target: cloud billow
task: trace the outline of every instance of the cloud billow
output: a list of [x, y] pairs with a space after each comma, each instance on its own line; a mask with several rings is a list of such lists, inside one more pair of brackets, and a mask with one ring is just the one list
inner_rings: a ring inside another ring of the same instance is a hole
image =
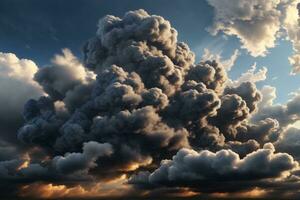
[[[87, 190], [99, 183], [125, 176], [127, 182], [123, 183], [137, 194], [142, 194], [148, 187], [148, 192], [155, 192], [157, 184], [169, 189], [187, 187], [190, 191], [211, 193], [218, 192], [235, 192], [249, 190], [257, 186], [267, 190], [270, 182], [276, 181], [276, 187], [284, 188], [284, 180], [292, 181], [298, 168], [298, 161], [294, 160], [292, 152], [280, 153], [274, 149], [284, 147], [267, 142], [274, 142], [273, 136], [280, 133], [286, 125], [279, 115], [272, 114], [270, 110], [274, 110], [271, 100], [265, 97], [248, 78], [229, 84], [226, 67], [214, 60], [205, 60], [196, 64], [194, 54], [185, 43], [177, 42], [177, 31], [171, 27], [170, 22], [159, 16], [149, 14], [143, 10], [129, 11], [121, 18], [109, 15], [101, 19], [95, 36], [86, 42], [83, 48], [84, 59], [82, 64], [68, 49], [63, 50], [63, 55], [56, 55], [50, 65], [38, 69], [31, 79], [46, 95], [39, 97], [34, 96], [25, 103], [23, 111], [24, 123], [17, 133], [18, 140], [29, 147], [23, 158], [0, 162], [1, 187], [8, 180], [13, 183], [26, 183], [28, 187], [37, 182], [56, 184], [63, 184], [67, 187], [82, 185], [88, 180]], [[296, 101], [290, 101], [287, 106], [282, 106], [284, 113], [292, 118], [295, 114], [290, 108], [297, 107]], [[221, 183], [234, 183], [241, 183], [240, 189], [233, 184], [222, 187]], [[41, 151], [46, 155], [36, 155], [36, 151]]]

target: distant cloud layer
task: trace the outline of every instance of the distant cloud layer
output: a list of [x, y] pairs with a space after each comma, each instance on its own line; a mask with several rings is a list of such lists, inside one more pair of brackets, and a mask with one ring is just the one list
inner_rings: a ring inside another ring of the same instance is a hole
[[[31, 61], [19, 59], [13, 54], [0, 54], [0, 81], [3, 81], [0, 109], [4, 113], [0, 119], [1, 127], [7, 127], [7, 123], [19, 125], [17, 130], [1, 133], [3, 140], [0, 144], [2, 150], [16, 156], [5, 156], [0, 153], [0, 196], [25, 196], [50, 198], [63, 197], [106, 197], [157, 195], [187, 195], [196, 194], [211, 197], [218, 194], [247, 195], [254, 191], [258, 191], [268, 197], [276, 195], [299, 197], [299, 154], [297, 150], [300, 139], [297, 135], [299, 130], [290, 126], [300, 120], [300, 94], [296, 94], [285, 104], [273, 104], [276, 94], [276, 89], [270, 86], [264, 86], [260, 91], [256, 86], [256, 82], [265, 80], [267, 71], [266, 67], [256, 71], [255, 65], [235, 80], [229, 79], [227, 73], [234, 64], [239, 54], [237, 49], [227, 61], [213, 55], [207, 49], [200, 63], [195, 63], [195, 56], [187, 44], [177, 41], [177, 31], [162, 16], [150, 15], [144, 10], [129, 11], [121, 18], [110, 15], [100, 19], [96, 35], [85, 43], [83, 50], [84, 58], [82, 62], [67, 49], [63, 50], [61, 55], [55, 55], [50, 64], [39, 68]], [[276, 20], [280, 17], [276, 8], [280, 2], [268, 1], [262, 6], [249, 1], [236, 1], [233, 6], [227, 1], [228, 10], [218, 14], [221, 21], [216, 21], [215, 28], [222, 31], [227, 23], [232, 24], [229, 31], [233, 34], [242, 27], [248, 25], [246, 21], [254, 18], [271, 32], [263, 32], [262, 38], [270, 37], [266, 43], [261, 41], [252, 41], [249, 35], [239, 35], [246, 48], [253, 48], [251, 42], [258, 42], [252, 52], [265, 53], [274, 43], [273, 32], [278, 32]], [[209, 1], [218, 11], [225, 1]], [[256, 32], [251, 34], [259, 34], [262, 30], [254, 24], [249, 25]], [[226, 21], [227, 17], [240, 21], [240, 25]], [[19, 112], [23, 114], [23, 122], [17, 117]], [[275, 19], [272, 26], [266, 24]], [[232, 14], [231, 9], [237, 12]]]

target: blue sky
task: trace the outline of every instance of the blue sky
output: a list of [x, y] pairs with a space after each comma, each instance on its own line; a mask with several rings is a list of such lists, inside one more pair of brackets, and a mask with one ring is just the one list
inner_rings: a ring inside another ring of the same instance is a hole
[[[18, 57], [31, 59], [40, 66], [48, 64], [53, 55], [60, 52], [62, 48], [69, 48], [79, 57], [81, 57], [81, 48], [83, 43], [95, 33], [98, 19], [108, 14], [122, 16], [126, 11], [142, 8], [152, 14], [160, 15], [169, 20], [179, 33], [179, 40], [187, 43], [196, 54], [198, 61], [201, 57], [205, 47], [214, 53], [219, 53], [225, 58], [229, 57], [233, 53], [235, 49], [240, 49], [241, 45], [240, 41], [234, 36], [229, 36], [223, 37], [223, 32], [213, 37], [206, 29], [213, 24], [214, 10], [206, 1], [191, 0], [187, 1], [176, 0], [172, 1], [165, 0], [157, 1], [138, 0], [140, 1], [128, 0], [119, 1], [113, 0], [93, 0], [87, 1], [83, 0], [63, 1], [57, 0], [49, 1], [29, 0], [25, 1], [17, 0], [2, 0], [0, 4], [0, 52], [14, 52]], [[264, 57], [253, 57], [248, 54], [246, 50], [240, 50], [241, 54], [238, 58], [235, 65], [229, 75], [234, 79], [244, 72], [256, 61], [258, 69], [264, 66], [268, 68], [268, 79], [257, 85], [260, 87], [265, 84], [271, 85], [277, 87], [277, 102], [281, 103], [286, 101], [290, 92], [297, 90], [300, 84], [300, 75], [290, 76], [291, 67], [287, 59], [292, 53], [292, 47], [291, 42], [278, 39], [275, 48], [269, 49], [269, 53]]]

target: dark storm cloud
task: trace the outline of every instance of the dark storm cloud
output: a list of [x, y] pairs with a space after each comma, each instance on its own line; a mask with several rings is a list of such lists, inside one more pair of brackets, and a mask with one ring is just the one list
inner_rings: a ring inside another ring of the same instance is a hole
[[249, 82], [244, 82], [239, 85], [240, 86], [234, 87], [226, 88], [224, 92], [226, 94], [236, 94], [240, 96], [246, 102], [247, 106], [249, 109], [250, 113], [254, 112], [257, 108], [257, 104], [261, 101], [261, 96], [260, 92], [256, 89], [256, 87], [253, 83]]
[[266, 119], [259, 121], [255, 124], [250, 123], [246, 125], [243, 125], [237, 128], [237, 132], [236, 139], [240, 141], [246, 141], [250, 139], [253, 139], [257, 141], [262, 144], [263, 144], [267, 142], [273, 142], [277, 140], [278, 139], [278, 135], [280, 131], [279, 124], [277, 120], [270, 118], [266, 118]]
[[[282, 120], [266, 114], [257, 123], [249, 117], [259, 118], [261, 95], [254, 83], [244, 82], [237, 86], [227, 86], [228, 80], [224, 66], [214, 61], [202, 61], [198, 64], [194, 63], [194, 54], [186, 44], [177, 41], [177, 32], [168, 21], [158, 15], [150, 15], [144, 10], [129, 11], [121, 18], [109, 15], [101, 19], [95, 36], [86, 43], [83, 48], [84, 58], [83, 64], [68, 50], [63, 50], [63, 55], [56, 55], [49, 66], [38, 69], [34, 78], [47, 94], [38, 98], [28, 100], [24, 107], [23, 115], [25, 122], [16, 135], [28, 147], [37, 148], [47, 155], [35, 155], [28, 153], [28, 158], [5, 161], [0, 165], [4, 169], [2, 176], [12, 184], [23, 182], [28, 184], [39, 181], [56, 184], [62, 183], [69, 186], [88, 180], [94, 182], [111, 179], [123, 175], [127, 178], [135, 173], [130, 182], [138, 186], [142, 185], [150, 187], [160, 185], [171, 188], [188, 187], [196, 191], [225, 192], [244, 190], [253, 188], [258, 181], [264, 189], [265, 179], [282, 180], [299, 166], [291, 155], [276, 152], [272, 144], [266, 142], [275, 142], [280, 133]], [[292, 118], [287, 119], [287, 124], [296, 116], [297, 98], [286, 104], [284, 113]], [[241, 188], [229, 183], [240, 182]], [[261, 109], [273, 107], [269, 105]], [[150, 172], [140, 172], [146, 170]]]
[[68, 153], [63, 156], [56, 156], [51, 160], [39, 161], [36, 163], [26, 156], [24, 157], [6, 161], [0, 161], [0, 185], [1, 197], [10, 197], [19, 195], [19, 190], [22, 185], [35, 182], [52, 182], [66, 184], [66, 185], [74, 183], [78, 184], [82, 182], [90, 181], [94, 178], [88, 175], [88, 171], [98, 166], [96, 160], [100, 157], [109, 157], [113, 152], [112, 146], [107, 143], [103, 144], [91, 141], [83, 144], [82, 153]]
[[[94, 83], [92, 91], [85, 103], [76, 109], [70, 110], [71, 115], [66, 121], [55, 114], [54, 106], [42, 113], [39, 107], [39, 102], [35, 103], [33, 99], [27, 104], [38, 104], [25, 107], [25, 116], [36, 112], [19, 131], [19, 137], [25, 142], [34, 143], [60, 152], [75, 151], [79, 149], [83, 142], [92, 140], [108, 142], [116, 146], [116, 157], [110, 161], [106, 161], [116, 166], [120, 164], [127, 166], [135, 163], [143, 165], [152, 161], [158, 152], [167, 155], [189, 145], [188, 138], [188, 130], [183, 126], [171, 128], [161, 115], [165, 108], [171, 107], [170, 98], [180, 98], [182, 103], [176, 106], [186, 105], [186, 109], [178, 112], [185, 112], [192, 109], [191, 105], [201, 103], [205, 107], [195, 111], [194, 114], [182, 113], [184, 120], [199, 121], [201, 117], [212, 115], [218, 107], [219, 101], [213, 90], [208, 90], [204, 84], [199, 91], [190, 89], [180, 93], [181, 86], [184, 82], [185, 75], [194, 61], [194, 55], [189, 49], [187, 45], [182, 43], [177, 43], [177, 31], [171, 27], [169, 22], [159, 16], [151, 16], [142, 10], [128, 12], [123, 19], [112, 16], [108, 16], [100, 20], [97, 36], [89, 41], [84, 48], [86, 66], [97, 74], [97, 79]], [[35, 78], [50, 95], [49, 104], [57, 99], [62, 100], [68, 107], [65, 97], [74, 86], [83, 84], [82, 78], [87, 72], [81, 68], [81, 64], [68, 52], [64, 51], [65, 56], [57, 56], [53, 62], [54, 66], [42, 68], [37, 72]], [[74, 70], [80, 70], [81, 76], [77, 73], [73, 74]], [[153, 162], [159, 162], [161, 158], [157, 157]], [[195, 96], [194, 100], [189, 98]]]
[[249, 112], [250, 112], [245, 101], [239, 96], [235, 94], [227, 94], [223, 96], [222, 95], [221, 102], [222, 100], [221, 106], [216, 117], [213, 118], [213, 123], [217, 125], [223, 131], [221, 132], [227, 133], [230, 135], [236, 135], [236, 127], [244, 120], [249, 116]]
[[3, 185], [7, 182], [16, 182], [14, 183], [22, 182], [26, 183], [31, 182], [36, 180], [43, 181], [53, 181], [60, 182], [76, 180], [78, 181], [82, 180], [91, 179], [87, 174], [88, 170], [97, 167], [96, 161], [99, 157], [103, 157], [110, 156], [113, 152], [112, 146], [107, 143], [103, 143], [103, 144], [91, 141], [83, 144], [82, 153], [68, 153], [63, 156], [55, 156], [52, 160], [41, 163], [27, 163], [28, 161], [26, 157], [18, 159], [7, 161], [0, 161], [0, 167], [1, 171], [0, 176], [1, 179], [0, 184]]
[[225, 71], [225, 68], [215, 61], [206, 61], [204, 62], [199, 64], [192, 68], [191, 69], [188, 74], [186, 78], [188, 79], [186, 80], [193, 80], [197, 82], [203, 82], [208, 88], [213, 90], [217, 92], [217, 93], [221, 93], [223, 91], [223, 87], [224, 87], [227, 80], [227, 75]]
[[55, 111], [53, 100], [48, 97], [41, 97], [37, 101], [32, 99], [27, 102], [24, 107], [24, 113], [23, 111], [24, 118], [26, 122], [26, 125], [20, 128], [18, 132], [18, 137], [22, 142], [32, 144], [38, 144], [46, 147], [50, 145], [54, 141], [58, 134], [58, 129], [64, 122], [56, 116]]

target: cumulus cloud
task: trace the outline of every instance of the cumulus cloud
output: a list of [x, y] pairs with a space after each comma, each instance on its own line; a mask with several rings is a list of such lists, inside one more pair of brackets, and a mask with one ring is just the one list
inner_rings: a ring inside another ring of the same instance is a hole
[[1, 51], [0, 56], [0, 110], [1, 114], [0, 118], [1, 140], [7, 140], [10, 142], [14, 142], [14, 136], [18, 126], [20, 126], [22, 122], [22, 118], [21, 111], [24, 104], [29, 98], [36, 98], [43, 94], [42, 88], [33, 80], [34, 74], [38, 71], [38, 67], [33, 61], [26, 59], [19, 59], [15, 54], [9, 53], [2, 53]]
[[294, 52], [294, 53], [289, 59], [290, 64], [293, 66], [292, 72], [290, 73], [294, 74], [298, 73], [300, 70], [300, 5], [300, 1], [298, 0], [294, 0], [289, 4], [285, 5], [286, 13], [285, 11], [284, 16], [283, 25], [287, 33], [287, 39], [291, 41], [293, 46]]
[[258, 104], [259, 108], [263, 109], [261, 108], [272, 106], [274, 101], [275, 100], [277, 96], [276, 95], [276, 88], [269, 85], [264, 85], [260, 91], [262, 95], [262, 99], [260, 103]]
[[100, 144], [96, 142], [92, 141], [83, 144], [83, 152], [81, 153], [69, 153], [64, 156], [58, 156], [54, 157], [52, 162], [53, 162], [52, 166], [59, 171], [59, 172], [64, 174], [69, 173], [73, 173], [77, 171], [85, 170], [96, 167], [97, 166], [96, 161], [99, 157], [104, 156], [110, 156], [113, 152], [112, 146], [108, 143]]
[[227, 87], [224, 92], [226, 94], [236, 94], [243, 98], [244, 102], [245, 101], [250, 112], [254, 112], [257, 108], [258, 103], [261, 101], [261, 93], [257, 89], [254, 83], [250, 82], [243, 82], [243, 83], [236, 87]]
[[[177, 31], [171, 26], [170, 22], [159, 16], [148, 14], [145, 10], [128, 11], [122, 18], [109, 15], [101, 19], [95, 36], [86, 42], [83, 48], [84, 58], [82, 63], [67, 49], [53, 58], [51, 64], [35, 70], [28, 81], [46, 93], [28, 97], [23, 109], [24, 124], [18, 129], [17, 138], [29, 149], [22, 153], [20, 158], [0, 155], [5, 160], [0, 162], [0, 175], [4, 181], [0, 185], [13, 192], [20, 188], [25, 196], [35, 187], [45, 190], [59, 185], [66, 194], [77, 187], [84, 195], [97, 184], [123, 177], [121, 183], [114, 186], [126, 190], [130, 187], [126, 182], [131, 175], [135, 174], [130, 181], [136, 185], [151, 188], [159, 185], [181, 194], [190, 190], [210, 193], [252, 190], [254, 186], [262, 190], [275, 181], [278, 188], [282, 188], [286, 179], [296, 188], [298, 162], [293, 159], [293, 152], [285, 153], [275, 152], [274, 144], [286, 127], [298, 119], [299, 99], [297, 95], [285, 105], [273, 105], [274, 94], [268, 94], [274, 89], [265, 87], [261, 93], [256, 87], [255, 82], [265, 78], [266, 69], [257, 70], [253, 67], [234, 84], [228, 84], [227, 72], [238, 55], [238, 51], [227, 61], [222, 63], [218, 57], [196, 63], [194, 54], [189, 48], [187, 44], [177, 41]], [[8, 143], [0, 144], [9, 155], [15, 150], [8, 148]], [[137, 194], [142, 191], [135, 188], [133, 193]]]
[[67, 107], [71, 110], [78, 106], [87, 99], [91, 89], [91, 86], [95, 78], [95, 75], [84, 67], [80, 62], [72, 53], [69, 49], [63, 49], [62, 51], [63, 55], [56, 55], [52, 60], [52, 65], [40, 68], [34, 76], [34, 80], [40, 84], [43, 88], [45, 92], [55, 100], [63, 100]]
[[240, 159], [239, 155], [230, 150], [222, 150], [215, 153], [208, 151], [202, 151], [198, 152], [188, 149], [182, 149], [170, 160], [166, 160], [162, 161], [160, 166], [152, 173], [142, 172], [139, 174], [132, 177], [129, 183], [136, 184], [148, 184], [156, 186], [189, 186], [199, 191], [206, 192], [219, 191], [226, 190], [232, 181], [240, 182], [242, 185], [236, 185], [232, 190], [239, 190], [244, 187], [253, 187], [253, 180], [262, 180], [267, 178], [273, 180], [277, 178], [282, 179], [298, 167], [298, 163], [294, 161], [293, 157], [285, 153], [275, 153], [275, 147], [270, 143], [266, 143], [263, 148], [253, 152]]
[[220, 30], [226, 34], [231, 35], [238, 37], [243, 45], [242, 47], [248, 50], [252, 56], [266, 55], [268, 48], [275, 47], [276, 35], [280, 29], [280, 23], [281, 13], [279, 9], [281, 1], [277, 1], [269, 0], [265, 1], [255, 0], [251, 1], [243, 0], [241, 1], [237, 0], [233, 1], [229, 0], [224, 1], [212, 0], [207, 0], [208, 3], [213, 7], [215, 11], [214, 24], [210, 27], [209, 31], [215, 36]]

